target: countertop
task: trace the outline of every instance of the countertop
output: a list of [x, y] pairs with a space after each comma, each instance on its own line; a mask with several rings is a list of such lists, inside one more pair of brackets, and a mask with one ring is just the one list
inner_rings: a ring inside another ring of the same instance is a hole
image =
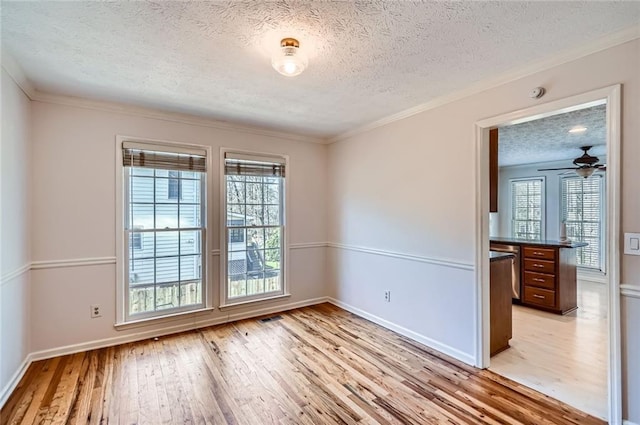
[[576, 248], [583, 247], [588, 245], [588, 243], [571, 241], [563, 242], [556, 240], [536, 240], [520, 239], [501, 237], [491, 237], [489, 242], [511, 245], [521, 245], [544, 246], [550, 247], [569, 248]]
[[492, 251], [490, 251], [490, 262], [502, 260], [510, 258], [515, 258], [515, 254], [511, 253]]

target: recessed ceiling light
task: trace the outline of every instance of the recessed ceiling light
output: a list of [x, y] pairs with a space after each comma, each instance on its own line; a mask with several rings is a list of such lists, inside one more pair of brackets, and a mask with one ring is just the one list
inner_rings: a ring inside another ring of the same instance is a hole
[[276, 52], [272, 58], [272, 67], [281, 74], [287, 76], [294, 76], [298, 75], [304, 71], [308, 64], [307, 58], [300, 52], [298, 40], [293, 38], [285, 38], [281, 40], [281, 48]]
[[572, 128], [567, 132], [574, 134], [575, 133], [582, 133], [586, 131], [587, 129], [586, 127], [582, 126], [576, 126]]

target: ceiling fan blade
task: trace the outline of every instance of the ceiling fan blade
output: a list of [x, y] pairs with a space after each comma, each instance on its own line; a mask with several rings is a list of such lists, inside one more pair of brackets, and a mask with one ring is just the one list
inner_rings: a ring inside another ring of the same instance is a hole
[[548, 171], [565, 170], [574, 170], [580, 168], [578, 167], [566, 167], [562, 168], [552, 168], [542, 169], [538, 169], [538, 171]]

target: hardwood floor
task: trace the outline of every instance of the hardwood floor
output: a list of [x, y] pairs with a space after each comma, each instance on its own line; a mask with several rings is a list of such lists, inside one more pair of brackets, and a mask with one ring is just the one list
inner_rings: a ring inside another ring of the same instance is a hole
[[251, 319], [150, 340], [60, 357], [33, 363], [0, 414], [2, 424], [176, 424], [180, 423], [239, 424], [506, 424], [603, 424], [600, 420], [493, 373], [472, 368], [397, 334], [331, 305], [323, 304], [280, 314], [283, 318], [264, 323]]
[[545, 393], [600, 418], [607, 418], [607, 345], [608, 339], [607, 318], [607, 297], [605, 285], [585, 281], [578, 283], [578, 310], [565, 316], [561, 316], [520, 306], [513, 306], [513, 336], [510, 348], [492, 358], [490, 370]]

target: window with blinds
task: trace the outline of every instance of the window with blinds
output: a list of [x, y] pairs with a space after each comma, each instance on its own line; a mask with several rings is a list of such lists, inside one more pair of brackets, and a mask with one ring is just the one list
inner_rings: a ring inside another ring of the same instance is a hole
[[562, 188], [561, 192], [562, 202], [562, 220], [566, 223], [567, 237], [573, 241], [587, 242], [588, 246], [576, 249], [577, 259], [577, 266], [604, 271], [604, 259], [602, 247], [603, 237], [603, 224], [604, 180], [601, 175], [596, 174], [588, 178], [577, 177], [566, 177], [562, 179]]
[[537, 240], [544, 238], [544, 178], [525, 179], [511, 180], [511, 202], [512, 210], [511, 229], [512, 237], [520, 239]]
[[284, 210], [285, 158], [258, 156], [226, 152], [224, 164], [225, 180], [225, 200], [226, 218], [224, 224], [226, 239], [226, 277], [225, 304], [274, 296], [284, 293], [284, 219]]
[[124, 271], [126, 320], [133, 320], [195, 309], [204, 307], [204, 292], [206, 224], [205, 194], [206, 176], [206, 150], [186, 149], [176, 146], [158, 145], [136, 142], [123, 142], [122, 147], [124, 187]]

